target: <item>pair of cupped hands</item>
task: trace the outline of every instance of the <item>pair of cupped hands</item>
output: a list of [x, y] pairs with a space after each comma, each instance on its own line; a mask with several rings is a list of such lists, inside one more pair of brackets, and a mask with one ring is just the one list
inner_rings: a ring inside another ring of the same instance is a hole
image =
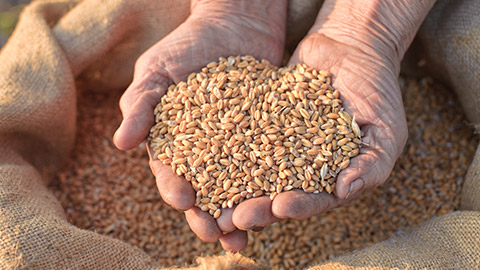
[[[150, 155], [150, 167], [155, 176], [158, 189], [164, 201], [176, 209], [184, 212], [191, 229], [202, 240], [208, 242], [220, 241], [225, 250], [241, 251], [247, 246], [247, 231], [261, 229], [284, 218], [303, 219], [346, 204], [363, 191], [383, 183], [389, 175], [405, 143], [407, 135], [406, 124], [398, 81], [400, 57], [393, 51], [374, 45], [377, 41], [362, 33], [366, 28], [355, 29], [355, 25], [346, 18], [331, 16], [335, 6], [327, 1], [322, 8], [315, 23], [308, 34], [299, 44], [288, 64], [304, 63], [311, 67], [330, 71], [333, 76], [333, 86], [340, 91], [345, 110], [355, 117], [363, 132], [363, 145], [358, 156], [352, 159], [351, 164], [338, 176], [335, 193], [308, 194], [298, 190], [281, 193], [272, 200], [267, 196], [249, 199], [230, 209], [223, 210], [221, 216], [217, 219], [195, 207], [195, 193], [190, 183], [173, 172], [170, 166], [165, 165]], [[153, 111], [170, 84], [185, 80], [190, 73], [198, 71], [209, 62], [215, 61], [221, 56], [252, 55], [258, 59], [266, 59], [276, 65], [280, 65], [283, 57], [286, 23], [286, 1], [192, 1], [191, 14], [185, 22], [149, 49], [137, 60], [133, 81], [120, 100], [120, 107], [124, 118], [114, 137], [114, 143], [121, 150], [133, 149], [145, 140], [154, 122]], [[351, 31], [359, 31], [356, 35]]]

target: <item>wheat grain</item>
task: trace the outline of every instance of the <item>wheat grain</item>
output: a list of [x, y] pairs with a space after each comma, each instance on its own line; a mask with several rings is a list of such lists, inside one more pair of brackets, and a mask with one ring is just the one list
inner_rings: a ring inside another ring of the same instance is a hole
[[343, 110], [339, 91], [332, 87], [329, 73], [301, 65], [277, 68], [265, 60], [259, 61], [250, 56], [219, 58], [219, 62], [211, 62], [199, 72], [190, 74], [187, 81], [172, 85], [155, 109], [156, 124], [151, 129], [149, 140], [156, 157], [166, 164], [171, 165], [174, 172], [190, 181], [197, 195], [196, 206], [217, 218], [221, 215], [221, 208], [230, 207], [248, 198], [266, 195], [273, 199], [279, 193], [299, 188], [308, 193], [317, 193], [323, 190], [333, 192], [337, 175], [350, 164], [350, 158], [359, 154], [361, 132], [356, 120]]

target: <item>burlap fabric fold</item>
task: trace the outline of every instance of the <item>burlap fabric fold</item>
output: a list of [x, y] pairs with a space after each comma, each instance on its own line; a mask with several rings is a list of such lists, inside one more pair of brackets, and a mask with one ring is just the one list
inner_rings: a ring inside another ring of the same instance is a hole
[[[96, 91], [112, 91], [125, 88], [131, 80], [135, 61], [141, 53], [176, 27], [189, 15], [189, 0], [162, 1], [146, 0], [128, 1], [124, 0], [86, 1], [62, 0], [35, 1], [23, 13], [19, 24], [13, 35], [0, 54], [0, 269], [26, 268], [31, 269], [158, 269], [162, 267], [141, 250], [125, 243], [90, 231], [80, 229], [68, 223], [60, 204], [46, 187], [47, 182], [66, 158], [73, 145], [75, 129], [77, 89], [74, 82], [81, 77], [83, 87]], [[427, 223], [363, 250], [336, 259], [315, 269], [368, 267], [418, 269], [480, 268], [480, 215], [473, 211], [459, 211], [432, 220]], [[478, 105], [478, 61], [461, 61], [445, 61], [444, 65], [456, 64], [460, 67], [445, 69], [453, 85], [457, 90], [471, 120], [480, 119], [479, 115], [468, 111]], [[258, 267], [250, 260], [237, 255], [228, 255], [224, 257], [199, 258], [199, 269], [253, 269]], [[478, 210], [478, 166], [470, 170], [462, 203], [466, 209]], [[478, 60], [479, 37], [478, 24], [465, 24], [472, 39], [460, 39], [455, 48], [472, 49], [467, 56]], [[457, 33], [452, 15], [447, 17], [453, 22], [441, 24], [446, 30], [435, 29], [440, 37], [443, 33]], [[427, 20], [445, 20], [441, 8], [448, 9], [448, 4], [439, 3], [438, 17], [431, 15]], [[446, 55], [451, 51], [446, 39], [436, 49]], [[425, 38], [425, 46], [429, 45], [438, 35]], [[459, 1], [466, 5], [479, 6], [475, 1]], [[480, 163], [480, 155], [478, 150], [474, 163]], [[467, 8], [460, 10], [471, 16], [472, 11]], [[463, 80], [462, 84], [454, 84], [458, 76]]]

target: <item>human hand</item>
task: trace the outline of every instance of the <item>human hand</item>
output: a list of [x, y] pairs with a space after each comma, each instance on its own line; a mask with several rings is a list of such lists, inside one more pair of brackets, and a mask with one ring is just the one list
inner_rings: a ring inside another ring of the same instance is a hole
[[379, 61], [380, 59], [366, 54], [353, 46], [342, 44], [321, 34], [311, 34], [300, 44], [292, 58], [289, 64], [304, 63], [309, 66], [330, 71], [334, 74], [333, 81], [334, 88], [340, 91], [345, 110], [355, 117], [364, 134], [362, 138], [363, 145], [358, 156], [351, 159], [350, 165], [339, 174], [336, 184], [336, 195], [324, 192], [317, 194], [308, 194], [301, 191], [292, 191], [279, 193], [272, 202], [267, 198], [254, 198], [240, 204], [235, 210], [233, 216], [233, 223], [240, 229], [247, 229], [266, 226], [280, 218], [288, 218], [303, 219], [342, 205], [356, 196], [361, 191], [381, 184], [387, 179], [406, 141], [407, 135], [407, 130], [398, 81], [395, 69], [388, 61]]
[[363, 145], [358, 156], [352, 159], [350, 165], [338, 175], [335, 194], [322, 193], [316, 194], [307, 194], [301, 191], [291, 191], [278, 194], [272, 202], [267, 197], [247, 200], [236, 207], [232, 217], [234, 225], [238, 228], [244, 230], [266, 226], [283, 218], [303, 219], [345, 204], [359, 195], [362, 191], [382, 184], [388, 177], [406, 142], [407, 136], [407, 127], [398, 80], [400, 61], [429, 9], [435, 1], [427, 1], [421, 4], [410, 3], [410, 9], [395, 10], [401, 6], [391, 7], [391, 3], [372, 1], [372, 6], [359, 3], [355, 0], [343, 1], [329, 1], [325, 2], [315, 24], [305, 39], [300, 43], [291, 59], [289, 64], [304, 63], [311, 67], [330, 71], [333, 75], [333, 86], [340, 91], [345, 110], [355, 117], [364, 134], [362, 138]]
[[[171, 33], [148, 50], [137, 61], [133, 81], [120, 100], [120, 106], [123, 116], [123, 120], [114, 137], [114, 143], [121, 150], [131, 149], [139, 145], [147, 136], [154, 122], [153, 110], [172, 82], [177, 83], [186, 79], [190, 73], [198, 71], [209, 62], [217, 60], [219, 56], [242, 55], [250, 54], [259, 59], [266, 59], [279, 66], [283, 52], [286, 14], [286, 0], [278, 1], [238, 1], [228, 0], [204, 1], [192, 1], [191, 15], [186, 21]], [[167, 166], [150, 156], [150, 166], [156, 178], [157, 186], [164, 201], [176, 209], [184, 211], [189, 225], [199, 238], [208, 242], [215, 242], [219, 239], [226, 250], [242, 250], [246, 245], [246, 232], [237, 230], [233, 225], [231, 217], [233, 210], [224, 210], [219, 219], [215, 220], [207, 213], [195, 207], [195, 193], [190, 183], [178, 176]]]

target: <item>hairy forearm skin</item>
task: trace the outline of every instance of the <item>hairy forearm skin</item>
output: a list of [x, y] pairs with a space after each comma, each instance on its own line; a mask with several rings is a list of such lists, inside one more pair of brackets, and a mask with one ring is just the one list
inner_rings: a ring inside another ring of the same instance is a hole
[[322, 34], [339, 42], [347, 44], [355, 44], [367, 54], [384, 58], [388, 58], [396, 68], [399, 73], [399, 64], [424, 19], [437, 0], [326, 0], [310, 33], [317, 33]]

